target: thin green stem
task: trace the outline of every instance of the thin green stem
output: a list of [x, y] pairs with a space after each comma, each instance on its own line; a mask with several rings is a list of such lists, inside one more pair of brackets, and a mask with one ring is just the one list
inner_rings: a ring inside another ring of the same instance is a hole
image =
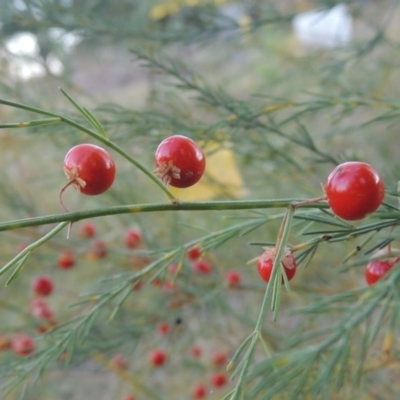
[[[59, 122], [63, 122], [75, 128], [84, 132], [111, 148], [134, 165], [153, 181], [158, 186], [161, 188], [171, 201], [176, 202], [176, 198], [169, 190], [159, 179], [156, 175], [155, 175], [147, 168], [115, 143], [104, 136], [91, 129], [88, 128], [64, 116], [27, 105], [0, 99], [0, 104], [2, 104], [21, 109], [61, 119]], [[9, 124], [7, 128], [24, 128], [33, 125], [28, 123], [23, 123]], [[51, 121], [48, 123], [57, 122], [49, 120]]]
[[[294, 201], [291, 199], [272, 199], [270, 200], [217, 201], [195, 202], [167, 203], [157, 203], [139, 204], [123, 205], [105, 208], [57, 214], [16, 220], [0, 223], [0, 231], [3, 231], [63, 222], [76, 222], [80, 220], [97, 217], [125, 214], [152, 212], [179, 211], [207, 211], [264, 209], [277, 208], [285, 208]], [[322, 209], [328, 208], [328, 204], [314, 204], [307, 207]]]

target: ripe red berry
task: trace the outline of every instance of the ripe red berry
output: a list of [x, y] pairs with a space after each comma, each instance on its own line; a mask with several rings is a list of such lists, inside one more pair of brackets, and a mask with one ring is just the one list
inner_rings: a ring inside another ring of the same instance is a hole
[[41, 298], [35, 298], [37, 299], [32, 299], [29, 304], [29, 308], [30, 314], [39, 319], [52, 320], [54, 316], [53, 312], [45, 301]]
[[213, 365], [218, 367], [226, 365], [228, 361], [228, 357], [225, 351], [221, 350], [217, 350], [212, 354], [211, 359]]
[[108, 249], [107, 244], [102, 240], [98, 239], [93, 241], [91, 246], [87, 254], [88, 258], [94, 260], [106, 258], [108, 255]]
[[196, 345], [195, 345], [191, 347], [190, 352], [193, 357], [197, 358], [201, 357], [202, 353], [202, 350], [200, 346]]
[[154, 349], [150, 354], [150, 361], [153, 366], [156, 367], [162, 366], [167, 360], [167, 356], [166, 352], [162, 349]]
[[96, 227], [93, 223], [89, 221], [85, 221], [81, 226], [79, 232], [80, 237], [85, 238], [91, 238], [95, 236], [96, 234]]
[[78, 190], [82, 193], [88, 195], [97, 195], [102, 193], [109, 189], [114, 182], [115, 174], [115, 164], [109, 153], [101, 147], [91, 144], [80, 144], [70, 149], [64, 159], [64, 171], [70, 183]]
[[187, 137], [179, 135], [175, 135], [164, 139], [159, 145], [156, 151], [155, 156], [156, 169], [155, 173], [161, 178], [164, 183], [175, 187], [182, 188], [190, 187], [199, 181], [204, 172], [206, 163], [205, 156], [200, 147], [191, 139]]
[[225, 279], [227, 283], [228, 287], [236, 287], [240, 285], [242, 281], [242, 277], [240, 273], [234, 270], [229, 270], [231, 271], [227, 271], [225, 275]]
[[211, 264], [208, 261], [204, 260], [200, 260], [195, 262], [194, 262], [192, 266], [195, 271], [204, 274], [209, 274], [211, 273], [213, 269]]
[[[273, 266], [276, 256], [276, 248], [270, 247], [265, 249], [265, 250], [259, 258], [257, 264], [258, 272], [264, 281], [269, 282], [271, 275]], [[285, 249], [284, 254], [281, 261], [281, 265], [283, 266], [286, 276], [289, 281], [294, 277], [296, 270], [297, 265], [295, 259], [289, 249]], [[282, 284], [284, 283], [284, 279], [282, 276]]]
[[21, 333], [14, 334], [11, 340], [11, 347], [14, 352], [18, 355], [25, 356], [30, 354], [34, 351], [35, 347], [35, 344], [33, 338], [25, 334]]
[[[396, 257], [390, 257], [392, 258], [380, 259], [372, 259], [367, 265], [365, 269], [365, 278], [368, 285], [372, 285], [382, 278], [393, 266], [400, 262], [400, 258]], [[384, 257], [384, 255], [388, 253], [388, 251], [386, 248], [376, 252], [373, 256], [373, 258]]]
[[208, 393], [207, 388], [204, 384], [200, 383], [199, 383], [195, 385], [192, 390], [192, 395], [193, 399], [201, 399], [206, 397]]
[[68, 269], [72, 268], [75, 264], [76, 262], [74, 253], [70, 250], [66, 250], [59, 254], [58, 260], [57, 262], [59, 267], [63, 269]]
[[52, 278], [46, 275], [40, 275], [35, 278], [32, 282], [31, 286], [34, 293], [40, 296], [48, 296], [52, 293], [54, 286], [54, 284]]
[[337, 166], [329, 175], [325, 186], [325, 190], [328, 202], [334, 214], [346, 220], [359, 220], [376, 211], [383, 201], [385, 188], [383, 182], [374, 168], [372, 168], [369, 164], [361, 162], [354, 161], [352, 162], [346, 162]]
[[165, 322], [162, 322], [158, 324], [157, 329], [158, 333], [162, 335], [165, 335], [169, 333], [171, 329], [171, 325]]
[[125, 246], [130, 249], [133, 249], [138, 247], [142, 242], [142, 236], [141, 232], [137, 229], [128, 229], [125, 235]]
[[217, 372], [213, 374], [212, 373], [210, 380], [211, 380], [211, 384], [215, 387], [221, 387], [225, 385], [227, 383], [228, 379], [227, 375], [223, 372]]
[[127, 358], [120, 354], [115, 354], [110, 361], [111, 366], [116, 369], [119, 370], [123, 370], [127, 369], [129, 365], [129, 361]]
[[202, 250], [200, 246], [198, 245], [196, 245], [188, 249], [187, 254], [186, 254], [188, 259], [194, 261], [199, 259], [202, 253]]

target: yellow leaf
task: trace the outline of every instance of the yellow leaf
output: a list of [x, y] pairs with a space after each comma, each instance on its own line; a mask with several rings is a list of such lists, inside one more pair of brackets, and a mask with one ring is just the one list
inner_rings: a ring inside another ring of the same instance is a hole
[[204, 175], [198, 183], [189, 188], [181, 189], [171, 187], [170, 189], [177, 199], [184, 201], [193, 201], [208, 200], [220, 197], [236, 198], [244, 196], [246, 192], [244, 187], [244, 183], [240, 171], [237, 166], [234, 154], [227, 144], [222, 144], [215, 142], [210, 142], [203, 149], [206, 155], [206, 169]]

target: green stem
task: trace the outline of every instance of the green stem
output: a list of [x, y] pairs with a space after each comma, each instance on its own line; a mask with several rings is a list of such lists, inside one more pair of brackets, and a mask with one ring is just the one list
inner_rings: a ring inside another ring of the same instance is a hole
[[[63, 122], [75, 128], [84, 132], [111, 148], [134, 165], [139, 169], [163, 190], [171, 201], [176, 202], [175, 197], [163, 183], [147, 168], [128, 153], [126, 152], [116, 144], [107, 138], [101, 135], [95, 131], [84, 126], [68, 118], [58, 114], [50, 112], [34, 107], [18, 103], [0, 99], [0, 104], [2, 104], [21, 109], [53, 117], [59, 119], [59, 122]], [[8, 128], [24, 128], [30, 125], [28, 123], [20, 123], [16, 124], [9, 124]], [[49, 120], [49, 123], [58, 122]]]
[[[28, 227], [64, 222], [74, 222], [85, 219], [97, 217], [123, 214], [151, 212], [180, 211], [207, 211], [263, 209], [278, 208], [285, 208], [293, 202], [293, 199], [273, 199], [269, 200], [217, 201], [196, 202], [164, 203], [132, 204], [83, 211], [64, 213], [50, 215], [17, 220], [0, 223], [0, 231], [3, 231]], [[328, 208], [327, 204], [317, 204], [310, 205], [307, 207], [322, 209]]]

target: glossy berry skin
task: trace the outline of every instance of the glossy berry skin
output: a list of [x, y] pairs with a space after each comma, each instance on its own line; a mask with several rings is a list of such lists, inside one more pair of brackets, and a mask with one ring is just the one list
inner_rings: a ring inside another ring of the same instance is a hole
[[141, 232], [137, 229], [132, 228], [127, 230], [124, 241], [125, 242], [125, 246], [130, 249], [134, 249], [138, 247], [142, 242], [142, 236]]
[[[266, 248], [264, 252], [260, 257], [257, 262], [257, 266], [258, 272], [261, 277], [264, 281], [269, 282], [272, 273], [273, 265], [276, 257], [276, 249], [271, 247], [272, 248]], [[290, 251], [286, 249], [282, 258], [281, 263], [282, 264], [288, 280], [289, 281], [293, 278], [296, 272], [297, 265], [294, 257]], [[284, 283], [284, 279], [282, 276], [282, 284]]]
[[167, 360], [167, 356], [166, 352], [162, 349], [154, 349], [150, 354], [150, 360], [151, 364], [155, 367], [159, 367], [164, 365]]
[[86, 195], [98, 195], [104, 192], [110, 188], [114, 181], [116, 172], [115, 164], [111, 156], [107, 151], [100, 147], [92, 144], [80, 144], [70, 149], [66, 155], [64, 161], [64, 171], [68, 179], [74, 186], [77, 190]]
[[206, 397], [208, 393], [207, 388], [204, 384], [200, 383], [199, 383], [195, 385], [192, 390], [192, 398], [195, 399], [201, 399]]
[[358, 220], [363, 218], [377, 210], [383, 201], [385, 188], [383, 182], [374, 168], [366, 163], [355, 161], [350, 162], [346, 162], [337, 166], [329, 175], [325, 186], [325, 190], [328, 202], [334, 214], [346, 220]]
[[73, 252], [69, 250], [66, 250], [61, 253], [60, 254], [57, 261], [58, 266], [63, 269], [68, 269], [73, 268], [76, 262], [75, 259], [75, 256]]
[[24, 356], [30, 355], [35, 349], [35, 344], [33, 338], [25, 334], [21, 333], [16, 333], [11, 339], [11, 348], [17, 355]]
[[32, 282], [31, 286], [34, 293], [39, 296], [48, 296], [52, 293], [54, 288], [54, 284], [52, 278], [46, 275], [40, 275], [35, 278]]
[[211, 383], [214, 387], [221, 387], [225, 385], [227, 383], [228, 379], [227, 375], [223, 372], [217, 372], [213, 374], [212, 375], [210, 379]]
[[206, 274], [211, 274], [213, 269], [212, 265], [207, 261], [205, 260], [202, 260], [194, 262], [192, 266], [195, 271], [199, 273]]
[[204, 173], [206, 162], [205, 155], [199, 146], [191, 139], [187, 137], [179, 135], [175, 135], [164, 139], [159, 145], [155, 154], [155, 163], [157, 168], [155, 172], [161, 179], [166, 184], [179, 188], [186, 188], [191, 186], [198, 182]]
[[375, 258], [383, 257], [389, 252], [386, 248], [378, 251], [374, 254], [371, 260], [367, 265], [365, 269], [365, 278], [368, 285], [373, 285], [379, 280], [400, 261], [400, 259], [392, 257], [384, 259], [377, 259]]

